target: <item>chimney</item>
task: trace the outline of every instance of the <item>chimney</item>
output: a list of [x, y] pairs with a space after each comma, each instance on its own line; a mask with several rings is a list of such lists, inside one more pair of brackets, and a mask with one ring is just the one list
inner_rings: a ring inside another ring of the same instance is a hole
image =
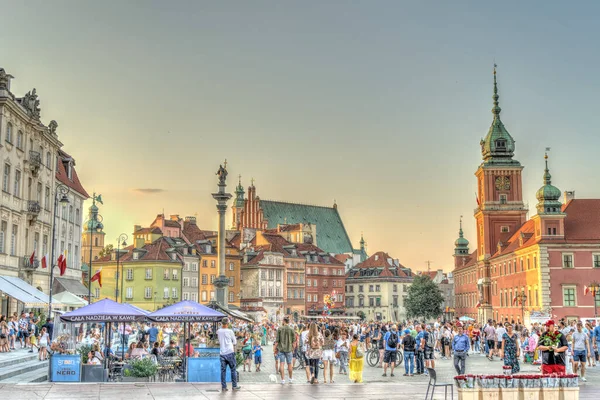
[[393, 263], [393, 259], [391, 258], [387, 258], [387, 261], [390, 266], [391, 266], [395, 265]]
[[186, 216], [185, 219], [185, 221], [191, 224], [196, 225], [196, 217], [192, 216]]
[[173, 221], [179, 221], [179, 215], [170, 215], [170, 220]]
[[575, 199], [575, 191], [565, 191], [563, 195], [564, 199], [564, 204], [566, 204], [570, 201]]
[[135, 247], [136, 249], [140, 249], [144, 247], [145, 243], [145, 242], [144, 238], [140, 237], [136, 237], [135, 240]]
[[141, 229], [141, 225], [134, 225], [134, 233], [140, 230]]

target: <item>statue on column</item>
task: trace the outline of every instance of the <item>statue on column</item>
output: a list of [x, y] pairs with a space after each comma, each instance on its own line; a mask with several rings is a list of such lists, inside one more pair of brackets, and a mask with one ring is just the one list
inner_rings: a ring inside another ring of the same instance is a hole
[[219, 181], [219, 185], [224, 185], [228, 173], [226, 169], [226, 164], [225, 162], [225, 167], [222, 165], [220, 165], [220, 167], [216, 174], [218, 177]]

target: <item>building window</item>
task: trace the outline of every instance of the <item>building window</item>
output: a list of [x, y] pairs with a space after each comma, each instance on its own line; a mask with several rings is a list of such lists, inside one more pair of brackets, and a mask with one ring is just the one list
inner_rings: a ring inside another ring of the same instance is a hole
[[197, 293], [191, 293], [191, 300], [193, 301], [197, 301]]
[[95, 288], [95, 290], [94, 297], [96, 298], [100, 298], [100, 288]]
[[75, 211], [75, 224], [79, 226], [80, 224], [80, 211], [78, 207]]
[[207, 267], [207, 260], [203, 260], [203, 264], [202, 262], [203, 267]]
[[145, 291], [144, 298], [146, 299], [150, 299], [152, 296], [152, 288], [150, 287], [145, 287]]
[[576, 290], [575, 286], [563, 286], [563, 306], [568, 307], [575, 307], [576, 305]]
[[46, 167], [49, 169], [53, 169], [51, 168], [52, 162], [52, 157], [50, 152], [47, 152], [46, 155]]
[[230, 271], [234, 271], [234, 264], [235, 263], [231, 262], [229, 264], [229, 269]]
[[133, 297], [133, 287], [127, 287], [126, 290], [126, 299], [132, 299]]
[[504, 233], [508, 233], [509, 231], [509, 227], [507, 226], [501, 226], [501, 232]]
[[375, 291], [378, 292], [380, 291], [380, 285], [376, 285]]
[[12, 133], [13, 127], [11, 123], [8, 123], [7, 126], [5, 140], [7, 143], [12, 144]]
[[174, 269], [172, 271], [172, 279], [174, 280], [178, 280], [178, 270]]
[[172, 297], [173, 299], [177, 299], [178, 297], [178, 292], [177, 288], [172, 288]]
[[373, 292], [374, 286], [373, 285], [369, 285], [369, 292]]
[[168, 299], [169, 297], [169, 288], [164, 288], [163, 293], [163, 297], [164, 299]]
[[198, 264], [196, 263], [192, 263], [192, 270], [193, 272], [197, 272], [198, 270]]
[[276, 273], [276, 279], [277, 281], [281, 281], [282, 279], [282, 272], [281, 270], [277, 270]]
[[317, 279], [313, 280], [313, 287], [317, 287], [318, 285], [317, 284], [317, 280], [315, 280]]
[[183, 292], [182, 296], [182, 300], [186, 301], [189, 300], [189, 294], [187, 292]]
[[500, 203], [502, 204], [506, 204], [507, 202], [507, 195], [505, 194], [500, 194], [499, 199], [500, 199]]
[[74, 219], [74, 209], [72, 205], [70, 205], [69, 208], [69, 222], [74, 222], [73, 217]]
[[183, 287], [189, 287], [189, 279], [186, 277], [184, 277], [183, 280]]
[[44, 206], [47, 211], [49, 211], [51, 207], [50, 200], [50, 189], [47, 185], [45, 189]]
[[307, 286], [310, 287], [312, 286], [312, 282], [311, 279], [309, 279], [305, 282], [307, 282]]
[[234, 286], [234, 277], [229, 277], [229, 286], [232, 287]]
[[163, 276], [164, 280], [169, 280], [170, 278], [169, 269], [163, 269]]
[[152, 269], [150, 268], [146, 268], [145, 273], [145, 279], [150, 280], [152, 279]]
[[126, 269], [126, 279], [130, 281], [131, 280], [133, 280], [133, 269], [129, 268], [130, 269]]
[[562, 254], [563, 262], [563, 268], [573, 268], [573, 254], [569, 253], [570, 254], [564, 253]]
[[7, 222], [5, 221], [1, 221], [0, 226], [0, 253], [5, 253], [5, 243], [7, 235]]
[[358, 288], [358, 292], [361, 293], [365, 290], [363, 290], [363, 285], [359, 285]]
[[23, 150], [23, 132], [19, 130], [17, 136], [17, 140], [16, 145], [17, 149]]
[[211, 268], [215, 268], [215, 260], [211, 260], [211, 266], [210, 264]]
[[211, 275], [210, 279], [210, 283], [213, 284], [216, 276], [215, 275]]
[[600, 268], [600, 254], [594, 254], [593, 257], [593, 267], [596, 268]]
[[191, 286], [194, 287], [198, 287], [198, 282], [197, 277], [196, 279], [195, 277], [191, 279]]
[[215, 300], [215, 291], [211, 291], [210, 294], [210, 300], [213, 301]]
[[207, 285], [208, 283], [208, 275], [206, 274], [202, 274], [202, 285]]
[[20, 193], [21, 183], [21, 171], [19, 170], [15, 170], [14, 193], [13, 191], [14, 196], [19, 197], [21, 197], [21, 191]]
[[234, 292], [229, 292], [229, 302], [234, 302], [234, 298], [235, 298]]
[[12, 229], [11, 237], [10, 250], [10, 254], [11, 256], [15, 256], [16, 254], [17, 240], [18, 226], [13, 224]]
[[206, 302], [207, 300], [207, 291], [202, 291], [201, 294], [201, 301]]
[[10, 172], [10, 170], [11, 166], [9, 164], [5, 164], [4, 169], [3, 182], [2, 186], [2, 190], [7, 193], [9, 193]]

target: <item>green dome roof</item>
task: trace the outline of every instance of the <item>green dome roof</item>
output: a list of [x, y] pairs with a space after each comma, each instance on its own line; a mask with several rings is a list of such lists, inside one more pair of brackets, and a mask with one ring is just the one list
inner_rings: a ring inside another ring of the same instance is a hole
[[469, 247], [468, 249], [469, 241], [465, 238], [464, 237], [462, 227], [462, 216], [461, 216], [459, 233], [459, 237], [455, 242], [455, 255], [459, 256], [457, 255], [463, 256], [468, 254], [469, 252]]
[[465, 238], [461, 236], [455, 242], [455, 247], [466, 247], [469, 245], [469, 241]]
[[551, 175], [548, 168], [548, 156], [546, 153], [545, 158], [546, 166], [543, 177], [544, 184], [536, 193], [536, 197], [538, 201], [537, 208], [539, 214], [557, 213], [561, 213], [562, 205], [559, 199], [561, 196], [561, 191], [556, 187], [551, 184]]
[[493, 97], [494, 103], [492, 110], [494, 117], [492, 124], [485, 138], [480, 141], [482, 155], [484, 162], [488, 164], [512, 164], [519, 165], [518, 161], [512, 159], [515, 149], [515, 142], [503, 124], [500, 118], [501, 109], [499, 105], [499, 98], [496, 77], [496, 71], [494, 67], [494, 93]]

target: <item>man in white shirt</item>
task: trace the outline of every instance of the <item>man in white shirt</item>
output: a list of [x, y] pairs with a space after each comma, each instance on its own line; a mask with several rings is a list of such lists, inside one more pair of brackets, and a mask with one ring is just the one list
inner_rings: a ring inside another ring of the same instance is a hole
[[232, 384], [232, 390], [238, 390], [241, 388], [237, 382], [236, 360], [235, 357], [235, 346], [237, 342], [235, 335], [229, 326], [229, 318], [223, 318], [221, 323], [222, 327], [217, 330], [217, 334], [220, 346], [221, 381], [222, 391], [227, 391], [226, 377], [227, 367], [229, 366], [231, 374]]

